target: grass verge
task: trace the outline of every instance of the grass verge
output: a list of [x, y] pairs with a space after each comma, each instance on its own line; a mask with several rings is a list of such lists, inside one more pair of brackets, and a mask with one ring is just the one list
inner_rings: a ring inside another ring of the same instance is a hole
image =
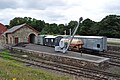
[[107, 42], [107, 44], [111, 44], [120, 45], [120, 42]]
[[51, 73], [46, 70], [36, 68], [30, 67], [25, 66], [24, 64], [10, 59], [13, 58], [7, 54], [9, 54], [9, 51], [7, 50], [2, 50], [4, 51], [0, 52], [0, 55], [4, 57], [1, 58], [0, 56], [0, 80], [70, 80], [70, 78], [66, 76], [61, 76], [51, 72]]

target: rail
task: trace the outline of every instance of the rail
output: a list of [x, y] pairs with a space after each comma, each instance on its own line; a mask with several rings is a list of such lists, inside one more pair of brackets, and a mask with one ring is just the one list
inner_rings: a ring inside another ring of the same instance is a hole
[[88, 78], [94, 79], [97, 80], [95, 79], [100, 80], [104, 80], [113, 79], [111, 80], [116, 79], [116, 80], [120, 79], [120, 75], [115, 74], [106, 72], [104, 71], [97, 70], [85, 68], [83, 67], [81, 67], [77, 68], [79, 67], [69, 66], [67, 65], [54, 62], [46, 61], [47, 60], [42, 60], [38, 59], [40, 60], [31, 58], [30, 59], [26, 57], [23, 57], [19, 55], [13, 54], [9, 54], [14, 57], [12, 59], [22, 62], [23, 62], [27, 64], [41, 67], [54, 70], [56, 71], [60, 71], [66, 73], [74, 75], [81, 76]]

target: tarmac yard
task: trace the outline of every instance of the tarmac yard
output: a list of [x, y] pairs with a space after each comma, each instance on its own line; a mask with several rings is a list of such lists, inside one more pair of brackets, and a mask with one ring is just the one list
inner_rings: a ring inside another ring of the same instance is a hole
[[72, 57], [78, 59], [86, 60], [87, 61], [99, 63], [105, 61], [110, 60], [107, 58], [101, 57], [87, 54], [79, 53], [71, 51], [67, 51], [67, 53], [63, 54], [65, 53], [59, 52], [55, 52], [54, 48], [50, 47], [43, 46], [39, 45], [29, 44], [28, 43], [26, 47], [23, 48], [27, 49], [39, 51], [43, 52], [47, 52], [48, 53], [62, 55]]
[[[32, 53], [29, 55], [32, 55], [36, 56], [37, 57], [42, 58], [55, 62], [59, 62], [64, 64], [68, 64], [73, 66], [82, 67], [97, 68], [103, 68], [107, 67], [107, 61], [109, 61], [109, 58], [107, 58], [91, 55], [87, 54], [83, 54], [75, 52], [69, 51], [68, 52], [64, 54], [60, 52], [55, 52], [54, 49], [55, 48], [49, 47], [38, 45], [32, 44], [28, 44], [24, 47], [14, 47], [13, 49], [19, 49], [16, 51], [23, 50], [24, 53], [27, 53], [27, 56], [28, 54], [29, 56], [28, 52], [29, 53]], [[16, 50], [12, 50], [14, 51]], [[24, 54], [25, 56], [26, 54]]]

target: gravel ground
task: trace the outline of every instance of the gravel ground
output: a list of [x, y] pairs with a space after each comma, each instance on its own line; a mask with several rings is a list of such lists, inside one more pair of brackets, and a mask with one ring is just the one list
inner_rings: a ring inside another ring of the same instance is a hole
[[110, 66], [110, 68], [106, 69], [106, 71], [112, 73], [116, 74], [120, 74], [120, 67], [114, 66]]
[[53, 70], [42, 68], [43, 67], [30, 66], [31, 67], [36, 68], [40, 68], [46, 71], [57, 74], [57, 75], [66, 76], [70, 77], [70, 80], [93, 80], [95, 79], [86, 78], [81, 76], [77, 76], [66, 73], [61, 72]]
[[43, 46], [39, 45], [31, 44], [27, 44], [27, 46], [23, 48], [28, 49], [39, 51], [46, 52], [53, 54], [56, 54], [68, 56], [82, 59], [90, 60], [98, 62], [103, 59], [105, 59], [100, 57], [87, 54], [82, 54], [81, 56], [81, 53], [69, 51], [66, 52], [68, 53], [64, 54], [60, 52], [55, 52], [54, 48], [50, 47]]

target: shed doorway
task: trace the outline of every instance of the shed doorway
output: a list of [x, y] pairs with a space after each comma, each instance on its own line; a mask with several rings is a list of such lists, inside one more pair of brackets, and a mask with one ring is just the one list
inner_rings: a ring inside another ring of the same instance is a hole
[[33, 34], [30, 34], [28, 40], [28, 42], [34, 44], [35, 42], [35, 36], [37, 35]]
[[[19, 43], [18, 42], [18, 37], [15, 37], [15, 44]], [[10, 40], [11, 42], [11, 37]]]

